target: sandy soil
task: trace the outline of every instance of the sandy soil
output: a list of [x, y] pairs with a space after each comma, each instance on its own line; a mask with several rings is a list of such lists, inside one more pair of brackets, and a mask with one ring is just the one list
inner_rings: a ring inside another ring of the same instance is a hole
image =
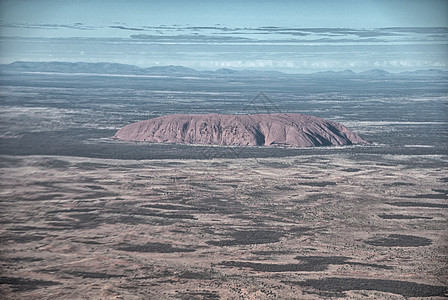
[[1, 156], [0, 223], [0, 254], [1, 264], [0, 291], [4, 299], [319, 299], [327, 298], [364, 299], [442, 299], [447, 292], [447, 219], [448, 215], [446, 158], [439, 156], [390, 156], [373, 155], [355, 156], [348, 153], [339, 155], [319, 155], [261, 159], [166, 160], [141, 161], [96, 159], [48, 156]]

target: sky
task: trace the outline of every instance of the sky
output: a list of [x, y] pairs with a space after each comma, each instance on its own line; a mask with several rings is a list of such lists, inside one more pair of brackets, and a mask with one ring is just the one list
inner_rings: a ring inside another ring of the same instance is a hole
[[174, 0], [0, 0], [0, 63], [8, 63], [17, 60], [60, 61], [105, 61], [134, 64], [141, 66], [172, 64], [202, 69], [231, 68], [261, 68], [291, 72], [309, 72], [330, 69], [339, 70], [346, 69], [363, 70], [371, 68], [382, 68], [394, 71], [428, 68], [448, 69], [448, 0], [301, 0], [256, 1], [246, 0], [209, 1], [195, 0], [186, 1]]
[[[337, 0], [268, 1], [262, 0], [255, 1], [233, 0], [220, 1], [212, 0], [192, 0], [188, 1], [170, 0], [120, 0], [1, 0], [0, 19], [4, 25], [19, 25], [15, 27], [2, 27], [2, 35], [64, 37], [73, 36], [123, 36], [119, 29], [109, 27], [119, 23], [131, 27], [170, 25], [212, 26], [218, 24], [230, 27], [259, 27], [264, 26], [358, 28], [407, 27], [448, 27], [448, 1], [444, 0]], [[74, 26], [74, 28], [61, 28], [57, 30], [19, 27], [21, 23], [33, 26], [46, 24]], [[75, 24], [79, 24], [77, 29]]]

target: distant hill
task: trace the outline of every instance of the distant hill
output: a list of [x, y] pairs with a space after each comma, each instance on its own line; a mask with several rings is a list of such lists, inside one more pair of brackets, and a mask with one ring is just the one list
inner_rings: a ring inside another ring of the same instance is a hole
[[357, 73], [358, 75], [367, 76], [376, 76], [374, 77], [381, 76], [386, 76], [392, 74], [384, 70], [380, 69], [371, 69], [373, 70], [368, 70], [363, 72]]
[[143, 68], [131, 65], [115, 63], [89, 63], [79, 62], [75, 63], [63, 62], [14, 62], [10, 64], [0, 65], [0, 71], [27, 72], [81, 73], [92, 74], [112, 74], [135, 75], [167, 75], [189, 76], [193, 75], [198, 76], [204, 75], [223, 76], [254, 76], [289, 75], [284, 73], [273, 71], [241, 70], [235, 70], [223, 68], [213, 71], [200, 71], [187, 67], [170, 65], [168, 66], [158, 66]]
[[445, 71], [437, 69], [429, 69], [427, 70], [419, 70], [411, 72], [403, 72], [399, 73], [400, 75], [417, 76], [448, 76], [448, 71]]
[[312, 75], [321, 76], [352, 76], [358, 74], [351, 70], [337, 71], [333, 71], [329, 70], [331, 71], [327, 71], [312, 73]]
[[132, 65], [102, 62], [97, 63], [75, 62], [77, 63], [63, 62], [25, 62], [19, 61], [14, 63], [0, 65], [0, 71], [5, 72], [39, 72], [62, 73], [104, 74], [136, 75], [189, 76], [257, 76], [263, 77], [278, 76], [300, 76], [349, 78], [352, 77], [369, 77], [384, 78], [394, 76], [403, 76], [407, 77], [412, 76], [417, 76], [424, 77], [429, 76], [448, 77], [448, 71], [445, 71], [437, 69], [421, 70], [409, 72], [391, 73], [381, 69], [373, 69], [357, 73], [351, 70], [318, 72], [310, 74], [289, 74], [276, 71], [244, 70], [236, 70], [224, 68], [213, 71], [199, 71], [191, 68], [180, 66], [158, 66], [142, 68]]
[[142, 73], [142, 69], [132, 65], [113, 63], [88, 63], [80, 62], [76, 63], [62, 62], [14, 62], [8, 65], [1, 65], [2, 70], [12, 71], [35, 72], [44, 72], [67, 73], [102, 73], [109, 74], [113, 73], [130, 74], [138, 74]]
[[88, 63], [80, 62], [76, 63], [62, 62], [15, 62], [8, 65], [2, 65], [0, 69], [10, 71], [37, 72], [73, 73], [111, 74], [133, 74], [137, 75], [150, 74], [194, 74], [199, 72], [193, 69], [180, 66], [158, 66], [146, 68], [141, 68], [136, 66], [116, 63]]
[[175, 66], [169, 65], [171, 66], [158, 66], [141, 69], [144, 73], [149, 74], [196, 74], [199, 72], [194, 69], [181, 66]]

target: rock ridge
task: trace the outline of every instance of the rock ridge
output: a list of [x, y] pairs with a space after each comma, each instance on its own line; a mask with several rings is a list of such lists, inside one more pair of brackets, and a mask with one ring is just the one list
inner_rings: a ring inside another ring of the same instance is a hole
[[184, 114], [168, 115], [131, 124], [122, 128], [115, 134], [114, 138], [127, 141], [143, 141], [157, 143], [174, 143], [189, 144], [239, 146], [299, 147], [327, 146], [336, 145], [369, 144], [369, 142], [339, 123], [312, 116], [293, 113], [276, 113], [274, 114], [237, 115], [211, 114], [204, 114], [200, 115]]

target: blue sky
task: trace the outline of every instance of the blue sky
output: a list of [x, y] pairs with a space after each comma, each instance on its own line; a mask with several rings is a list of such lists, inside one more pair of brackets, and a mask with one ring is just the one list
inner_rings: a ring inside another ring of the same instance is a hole
[[105, 61], [136, 64], [142, 66], [173, 64], [203, 69], [215, 69], [220, 67], [239, 68], [261, 68], [294, 72], [309, 72], [330, 69], [339, 70], [346, 69], [363, 70], [371, 68], [382, 68], [394, 71], [428, 68], [448, 68], [448, 0], [374, 0], [250, 1], [232, 1], [126, 0], [0, 0], [0, 64], [17, 60]]

